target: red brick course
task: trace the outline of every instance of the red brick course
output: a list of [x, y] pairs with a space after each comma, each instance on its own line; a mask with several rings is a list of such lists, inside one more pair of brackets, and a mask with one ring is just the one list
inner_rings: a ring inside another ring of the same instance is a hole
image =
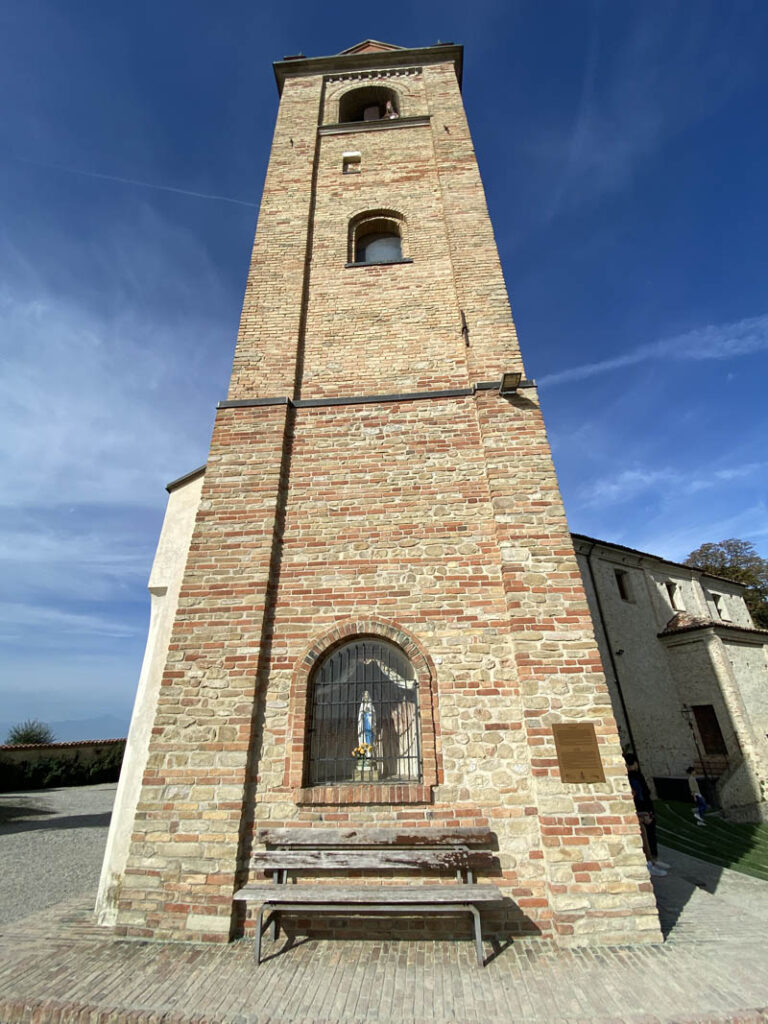
[[[255, 829], [261, 826], [395, 823], [490, 826], [499, 837], [500, 883], [520, 907], [506, 926], [586, 941], [656, 940], [658, 927], [611, 708], [534, 388], [505, 399], [492, 390], [439, 398], [296, 408], [289, 404], [224, 408], [219, 411], [165, 672], [120, 903], [121, 934], [226, 939], [251, 925], [233, 914], [232, 889], [245, 880]], [[429, 123], [318, 136], [318, 120], [338, 117], [338, 98], [350, 82], [317, 75], [286, 80], [266, 181], [229, 395], [230, 399], [288, 398], [305, 400], [467, 388], [522, 366], [487, 209], [453, 67], [427, 64], [387, 80], [413, 116], [429, 115]], [[313, 666], [334, 645], [356, 635], [388, 638], [409, 654], [419, 682], [423, 776], [419, 785], [308, 787], [304, 773], [307, 709]], [[409, 264], [346, 268], [348, 222], [362, 210], [393, 209], [403, 216]], [[561, 783], [551, 726], [562, 721], [592, 721], [607, 775], [605, 783], [570, 787]], [[341, 154], [352, 149], [361, 153], [361, 174], [341, 175]]]

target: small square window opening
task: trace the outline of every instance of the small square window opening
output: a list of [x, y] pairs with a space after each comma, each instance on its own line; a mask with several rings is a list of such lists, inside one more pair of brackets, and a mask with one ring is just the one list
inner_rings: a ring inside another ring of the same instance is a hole
[[730, 616], [723, 595], [717, 594], [712, 594], [712, 597], [716, 613], [722, 621], [730, 621]]
[[360, 152], [350, 152], [342, 154], [342, 172], [345, 174], [351, 174], [360, 173], [362, 164]]
[[681, 594], [679, 585], [676, 582], [668, 581], [664, 584], [667, 595], [671, 607], [676, 610], [684, 610], [685, 606]]
[[628, 602], [632, 601], [632, 597], [629, 574], [626, 570], [615, 569], [614, 572], [617, 586], [621, 599]]

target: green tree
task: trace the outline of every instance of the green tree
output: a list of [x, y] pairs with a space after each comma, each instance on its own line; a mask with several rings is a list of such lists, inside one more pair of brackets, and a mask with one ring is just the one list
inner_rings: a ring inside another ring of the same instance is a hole
[[27, 721], [15, 726], [9, 731], [7, 743], [12, 744], [48, 744], [54, 742], [55, 737], [48, 725], [36, 719], [28, 719]]
[[727, 578], [746, 586], [745, 600], [757, 628], [768, 629], [768, 560], [761, 557], [751, 542], [732, 538], [716, 543], [706, 543], [690, 553], [685, 560], [685, 564], [699, 568], [709, 573]]

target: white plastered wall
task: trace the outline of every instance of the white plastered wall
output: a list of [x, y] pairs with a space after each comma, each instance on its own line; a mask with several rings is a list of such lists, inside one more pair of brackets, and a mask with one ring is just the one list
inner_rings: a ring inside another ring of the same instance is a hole
[[[685, 779], [685, 768], [700, 756], [682, 707], [707, 703], [714, 707], [728, 750], [730, 766], [718, 783], [718, 797], [728, 818], [751, 821], [768, 820], [766, 793], [768, 786], [768, 641], [757, 633], [750, 636], [738, 632], [738, 627], [753, 628], [741, 586], [651, 556], [584, 538], [576, 538], [576, 549], [622, 741], [627, 746], [628, 735], [613, 669], [620, 680], [636, 748], [649, 784], [654, 776]], [[701, 618], [704, 627], [691, 632], [684, 630], [658, 638], [677, 610]], [[727, 621], [718, 615], [710, 595], [717, 593], [726, 601]], [[626, 573], [627, 598], [621, 597], [615, 576], [616, 569]], [[677, 584], [678, 604], [672, 605], [666, 583]], [[592, 581], [593, 574], [599, 595], [599, 607]]]
[[162, 677], [165, 666], [180, 589], [202, 490], [203, 476], [201, 472], [182, 481], [171, 490], [148, 585], [151, 597], [150, 620], [147, 640], [122, 768], [112, 815], [100, 880], [95, 910], [99, 924], [110, 926], [115, 923], [121, 882], [126, 864]]
[[766, 670], [766, 647], [762, 645], [750, 645], [724, 641], [719, 637], [713, 647], [713, 663], [720, 679], [722, 691], [729, 707], [740, 742], [742, 757], [718, 782], [718, 795], [729, 820], [745, 822], [768, 822], [768, 804], [766, 800], [766, 787], [768, 783], [768, 748], [764, 731], [766, 699], [765, 695], [768, 678]]

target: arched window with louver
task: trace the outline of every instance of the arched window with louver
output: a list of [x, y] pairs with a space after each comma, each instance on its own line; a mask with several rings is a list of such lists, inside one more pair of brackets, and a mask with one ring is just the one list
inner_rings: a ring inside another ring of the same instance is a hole
[[349, 262], [356, 264], [378, 264], [403, 262], [405, 258], [403, 247], [403, 220], [399, 215], [386, 211], [371, 211], [368, 213], [359, 215], [350, 222], [348, 242]]

